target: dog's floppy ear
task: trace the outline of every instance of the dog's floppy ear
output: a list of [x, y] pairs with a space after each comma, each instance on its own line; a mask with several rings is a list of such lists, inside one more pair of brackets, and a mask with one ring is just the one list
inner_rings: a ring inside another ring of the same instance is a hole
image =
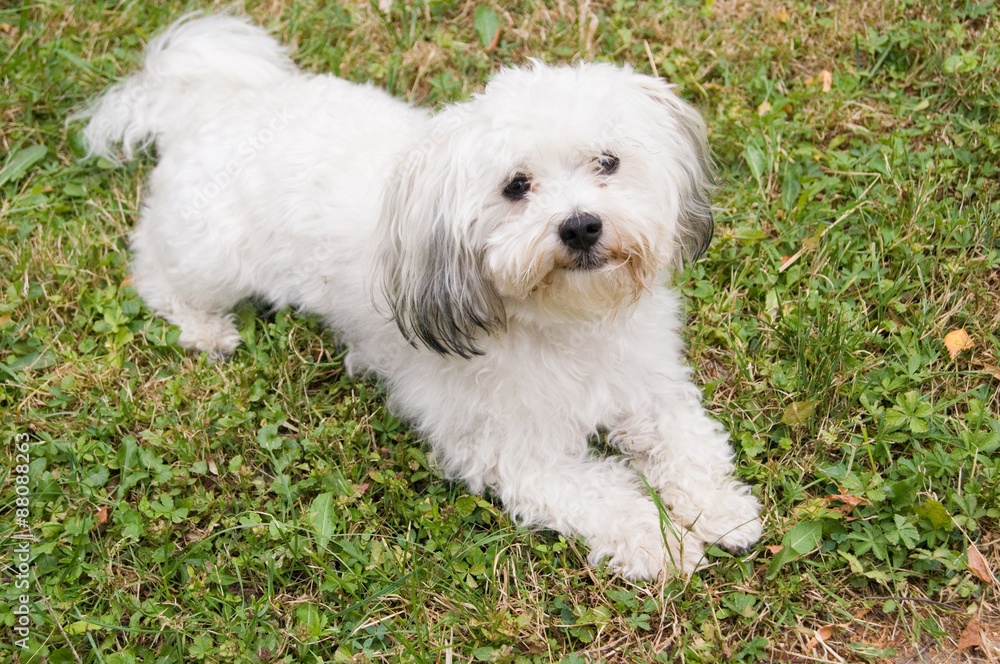
[[673, 87], [660, 79], [636, 74], [635, 80], [644, 93], [657, 103], [664, 114], [664, 120], [675, 134], [683, 151], [688, 152], [689, 157], [684, 163], [686, 179], [678, 229], [679, 244], [678, 249], [679, 257], [682, 261], [693, 262], [705, 252], [714, 234], [714, 223], [709, 196], [712, 183], [712, 165], [708, 150], [706, 126], [699, 112], [683, 100], [673, 91]]
[[505, 328], [506, 318], [502, 300], [483, 271], [482, 248], [476, 241], [476, 223], [483, 207], [474, 199], [482, 184], [477, 185], [472, 165], [460, 156], [465, 143], [457, 137], [435, 136], [415, 148], [405, 157], [388, 185], [380, 222], [382, 235], [378, 261], [383, 281], [382, 290], [400, 331], [413, 344], [417, 339], [429, 348], [442, 354], [455, 354], [467, 358], [481, 353], [476, 338]]

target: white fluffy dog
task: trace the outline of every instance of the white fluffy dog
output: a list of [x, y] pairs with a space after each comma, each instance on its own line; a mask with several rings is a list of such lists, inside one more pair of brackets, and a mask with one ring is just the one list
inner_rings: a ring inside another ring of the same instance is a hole
[[[706, 543], [743, 551], [761, 537], [760, 504], [734, 476], [733, 455], [725, 432], [706, 415], [682, 357], [679, 301], [663, 284], [665, 273], [702, 252], [712, 234], [704, 124], [697, 113], [660, 80], [602, 63], [504, 69], [480, 95], [434, 114], [404, 104], [378, 89], [300, 72], [275, 40], [240, 18], [217, 16], [180, 20], [150, 43], [144, 70], [110, 89], [89, 111], [85, 134], [94, 153], [111, 157], [154, 141], [159, 158], [133, 239], [135, 289], [158, 314], [179, 327], [181, 346], [223, 357], [241, 341], [229, 311], [249, 296], [319, 314], [346, 348], [349, 371], [374, 373], [386, 383], [391, 407], [425, 435], [442, 470], [477, 491], [492, 490], [516, 521], [586, 538], [594, 564], [603, 559], [629, 578], [654, 578], [669, 570], [691, 571], [702, 559]], [[602, 431], [622, 457], [592, 454], [587, 442]]]

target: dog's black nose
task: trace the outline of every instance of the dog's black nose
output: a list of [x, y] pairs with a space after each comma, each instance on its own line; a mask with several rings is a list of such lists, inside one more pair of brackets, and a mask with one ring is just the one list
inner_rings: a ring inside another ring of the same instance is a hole
[[580, 251], [587, 251], [598, 241], [602, 233], [603, 222], [596, 216], [592, 214], [575, 214], [560, 225], [559, 234], [561, 241], [569, 248]]

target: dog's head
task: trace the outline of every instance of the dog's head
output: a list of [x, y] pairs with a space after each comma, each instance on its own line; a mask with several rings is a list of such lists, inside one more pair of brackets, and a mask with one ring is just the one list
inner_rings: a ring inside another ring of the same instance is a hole
[[606, 318], [637, 300], [662, 271], [700, 256], [712, 237], [713, 222], [706, 193], [709, 177], [705, 127], [699, 115], [660, 80], [602, 63], [553, 68], [535, 62], [530, 68], [504, 70], [473, 100], [446, 109], [433, 118], [426, 140], [405, 159], [391, 184], [384, 204], [380, 264], [385, 294], [401, 332], [437, 351], [468, 356], [478, 352], [477, 337], [502, 331], [512, 316], [540, 322]]

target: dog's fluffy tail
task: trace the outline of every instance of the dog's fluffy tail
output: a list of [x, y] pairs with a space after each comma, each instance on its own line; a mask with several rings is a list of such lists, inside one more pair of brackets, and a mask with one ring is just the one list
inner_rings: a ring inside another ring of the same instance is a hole
[[185, 114], [206, 112], [205, 104], [210, 96], [225, 98], [240, 89], [271, 87], [294, 75], [297, 69], [281, 45], [262, 29], [240, 18], [220, 15], [199, 17], [190, 13], [177, 21], [148, 44], [143, 70], [112, 87], [89, 108], [75, 115], [71, 119], [90, 119], [83, 133], [91, 153], [115, 160], [120, 156], [130, 160], [137, 149], [142, 149], [171, 127], [186, 122]]

